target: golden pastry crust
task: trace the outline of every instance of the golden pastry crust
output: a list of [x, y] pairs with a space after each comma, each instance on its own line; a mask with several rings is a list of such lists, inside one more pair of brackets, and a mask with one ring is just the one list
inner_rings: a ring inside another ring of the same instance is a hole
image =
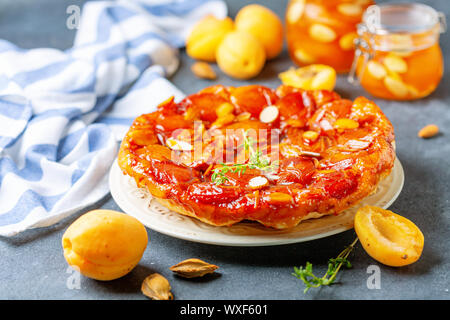
[[[208, 87], [176, 104], [172, 98], [160, 104], [155, 112], [142, 115], [136, 119], [122, 142], [118, 157], [119, 165], [124, 173], [134, 178], [138, 186], [146, 188], [160, 202], [172, 210], [216, 226], [228, 226], [243, 220], [257, 221], [266, 226], [281, 229], [293, 227], [303, 220], [318, 215], [337, 214], [354, 205], [375, 191], [379, 182], [391, 172], [395, 158], [393, 126], [379, 107], [364, 97], [360, 97], [352, 101], [340, 98], [338, 94], [324, 90], [306, 91], [282, 85], [275, 90], [257, 85], [236, 88], [220, 86]], [[258, 166], [251, 166], [251, 151], [242, 147], [246, 134], [251, 131], [255, 133], [253, 137], [258, 143], [253, 151], [264, 153], [274, 171], [270, 172]], [[261, 112], [268, 106], [275, 106], [277, 110], [270, 110], [269, 122], [260, 120]], [[235, 169], [234, 163], [244, 164], [246, 170], [223, 170], [224, 167]], [[221, 181], [216, 180], [218, 172], [223, 172]]]

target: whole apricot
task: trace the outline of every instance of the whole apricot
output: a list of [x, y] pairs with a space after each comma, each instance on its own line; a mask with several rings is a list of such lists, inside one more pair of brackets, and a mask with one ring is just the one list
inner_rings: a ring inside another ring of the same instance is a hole
[[235, 25], [237, 30], [248, 32], [260, 41], [265, 50], [267, 59], [272, 59], [279, 55], [283, 46], [283, 38], [284, 34], [283, 29], [283, 25], [279, 17], [271, 10], [263, 6], [255, 4], [244, 6], [237, 14], [235, 20]]
[[227, 17], [224, 19], [219, 19], [212, 15], [208, 15], [201, 20], [196, 24], [194, 26], [186, 41], [186, 51], [189, 56], [195, 59], [207, 61], [211, 62], [215, 62], [216, 58], [216, 52], [217, 48], [225, 36], [234, 29], [234, 24], [231, 18]]
[[136, 219], [126, 214], [110, 210], [94, 210], [83, 215], [73, 222], [65, 232], [62, 238], [62, 244], [64, 251], [64, 256], [69, 265], [73, 267], [82, 274], [87, 277], [99, 280], [111, 280], [119, 278], [130, 272], [139, 262], [146, 248], [148, 241], [147, 231], [143, 225]]
[[421, 231], [413, 222], [406, 218], [387, 210], [373, 206], [364, 206], [358, 210], [355, 216], [354, 225], [355, 230], [362, 245], [366, 252], [374, 259], [386, 265], [396, 267], [408, 265], [414, 263], [420, 258], [424, 245], [424, 237]]
[[216, 57], [219, 68], [225, 73], [230, 76], [239, 79], [248, 79], [258, 75], [264, 66], [266, 58], [264, 47], [262, 45], [256, 38], [246, 32], [238, 31], [233, 31], [225, 37], [219, 46], [216, 53]]

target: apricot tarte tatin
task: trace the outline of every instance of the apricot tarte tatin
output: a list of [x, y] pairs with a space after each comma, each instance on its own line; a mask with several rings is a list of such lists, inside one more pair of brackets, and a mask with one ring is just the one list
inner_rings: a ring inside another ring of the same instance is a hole
[[155, 112], [139, 116], [134, 122], [122, 142], [118, 158], [119, 165], [124, 173], [134, 178], [138, 187], [145, 188], [160, 202], [176, 212], [193, 217], [214, 226], [228, 226], [243, 220], [257, 221], [266, 226], [282, 229], [296, 226], [302, 220], [323, 215], [339, 213], [376, 191], [378, 183], [391, 172], [395, 160], [393, 126], [377, 105], [362, 96], [353, 101], [342, 99], [337, 93], [325, 90], [307, 91], [287, 86], [281, 86], [275, 90], [257, 85], [238, 87], [216, 86], [209, 87], [189, 96], [177, 103], [172, 98], [160, 104]]

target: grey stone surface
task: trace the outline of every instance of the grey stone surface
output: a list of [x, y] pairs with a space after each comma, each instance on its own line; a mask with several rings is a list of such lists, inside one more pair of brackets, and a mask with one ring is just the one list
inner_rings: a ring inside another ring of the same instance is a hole
[[[101, 282], [85, 278], [81, 278], [81, 288], [70, 290], [66, 284], [70, 276], [62, 253], [61, 238], [64, 231], [81, 212], [51, 227], [29, 231], [12, 238], [0, 238], [0, 299], [146, 299], [140, 293], [140, 283], [150, 272], [160, 272], [170, 280], [176, 299], [441, 299], [450, 299], [450, 253], [449, 204], [450, 186], [450, 93], [449, 88], [450, 74], [447, 70], [439, 88], [428, 98], [411, 102], [396, 102], [374, 99], [393, 122], [396, 131], [397, 153], [405, 169], [405, 184], [402, 192], [390, 209], [409, 218], [419, 226], [425, 235], [425, 247], [421, 259], [415, 264], [401, 268], [392, 268], [381, 265], [369, 257], [359, 244], [351, 257], [353, 268], [342, 272], [338, 277], [338, 284], [303, 294], [303, 284], [291, 275], [293, 266], [303, 265], [308, 261], [313, 263], [319, 275], [326, 270], [328, 259], [335, 256], [355, 238], [353, 230], [320, 240], [290, 245], [251, 248], [215, 246], [189, 242], [172, 238], [148, 229], [150, 240], [149, 245], [140, 263], [129, 275], [111, 282]], [[64, 49], [70, 47], [75, 33], [65, 27], [67, 6], [84, 2], [72, 0], [0, 0], [0, 38], [9, 40], [26, 48], [45, 46]], [[275, 87], [280, 84], [276, 74], [293, 65], [284, 51], [280, 57], [268, 63], [261, 75], [250, 81], [235, 81], [221, 74], [216, 82], [193, 80], [189, 68], [192, 60], [182, 53], [181, 67], [171, 80], [182, 90], [188, 94], [215, 83], [238, 85], [257, 83]], [[175, 278], [167, 268], [185, 258], [198, 257], [221, 266], [217, 275], [194, 281]], [[287, 1], [249, 1], [229, 0], [230, 16], [235, 15], [239, 8], [248, 3], [255, 2], [265, 4], [283, 17]], [[378, 265], [381, 270], [381, 290], [368, 290], [366, 283], [368, 278], [367, 269], [369, 265]], [[336, 90], [348, 99], [367, 94], [361, 88], [354, 88], [347, 84], [344, 77], [339, 77]], [[443, 132], [434, 139], [424, 140], [417, 138], [417, 131], [428, 123], [437, 123]], [[448, 70], [450, 59], [450, 31], [440, 38]], [[434, 0], [424, 2], [449, 15], [450, 2], [446, 0]], [[119, 210], [113, 199], [108, 196], [90, 209], [99, 207]]]

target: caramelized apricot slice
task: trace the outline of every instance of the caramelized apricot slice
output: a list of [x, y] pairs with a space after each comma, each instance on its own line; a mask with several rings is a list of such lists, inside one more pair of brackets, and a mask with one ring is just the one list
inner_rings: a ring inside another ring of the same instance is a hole
[[220, 96], [213, 93], [206, 92], [202, 93], [193, 94], [184, 99], [184, 103], [188, 106], [188, 110], [192, 108], [197, 111], [199, 115], [201, 120], [210, 121], [215, 121], [217, 118], [216, 109], [223, 104], [227, 102], [227, 100]]
[[277, 105], [279, 108], [280, 115], [282, 120], [300, 120], [302, 127], [306, 121], [307, 116], [308, 108], [306, 108], [303, 102], [303, 93], [299, 92], [293, 92], [286, 95], [279, 100], [278, 99]]
[[233, 89], [230, 97], [231, 101], [236, 107], [238, 113], [245, 112], [249, 112], [253, 117], [258, 118], [260, 113], [265, 106], [274, 105], [277, 100], [277, 98], [273, 91], [266, 87], [258, 85], [247, 85], [249, 86], [244, 86]]
[[424, 237], [421, 231], [413, 222], [406, 218], [387, 210], [373, 206], [364, 206], [358, 210], [355, 216], [354, 227], [359, 239], [367, 253], [373, 258], [383, 264], [396, 267], [408, 265], [414, 263], [420, 258], [424, 244]]

